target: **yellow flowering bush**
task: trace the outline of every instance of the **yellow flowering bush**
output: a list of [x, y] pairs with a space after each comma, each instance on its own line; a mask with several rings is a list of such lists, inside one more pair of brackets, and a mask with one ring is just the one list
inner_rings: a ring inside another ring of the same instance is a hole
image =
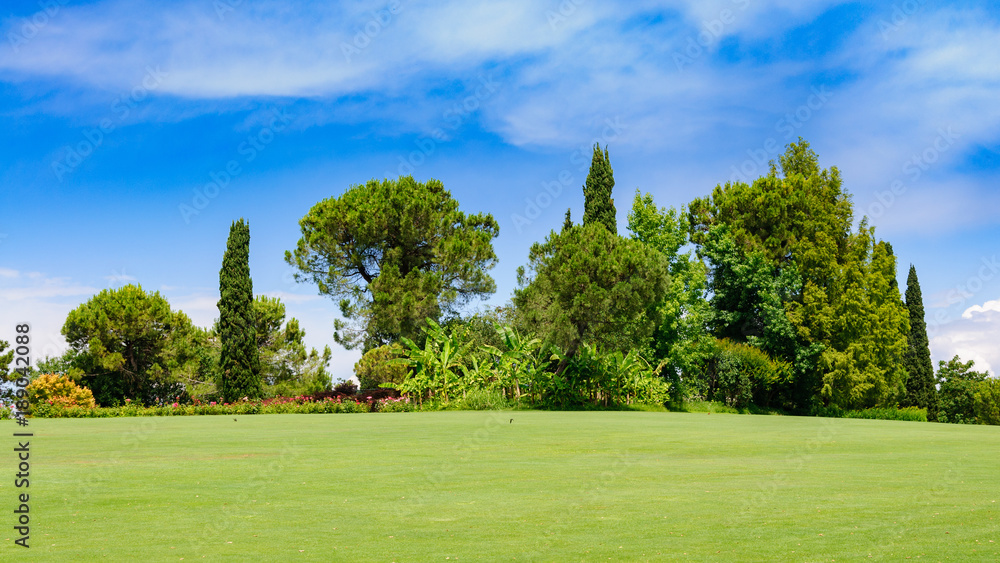
[[96, 404], [93, 394], [90, 389], [78, 385], [70, 377], [49, 373], [42, 374], [32, 381], [27, 387], [29, 401], [33, 408], [43, 403], [66, 408], [75, 406], [90, 408], [95, 408]]

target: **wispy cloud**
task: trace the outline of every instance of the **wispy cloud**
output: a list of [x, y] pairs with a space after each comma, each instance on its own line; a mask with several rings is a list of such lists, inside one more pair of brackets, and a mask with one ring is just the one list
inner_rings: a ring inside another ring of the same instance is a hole
[[39, 272], [24, 272], [5, 268], [0, 271], [0, 275], [5, 281], [0, 287], [0, 308], [3, 312], [4, 321], [0, 326], [0, 340], [12, 341], [15, 335], [14, 330], [15, 323], [27, 323], [31, 324], [33, 362], [48, 356], [58, 356], [68, 347], [60, 332], [69, 312], [101, 289], [78, 283], [69, 278], [51, 277]]

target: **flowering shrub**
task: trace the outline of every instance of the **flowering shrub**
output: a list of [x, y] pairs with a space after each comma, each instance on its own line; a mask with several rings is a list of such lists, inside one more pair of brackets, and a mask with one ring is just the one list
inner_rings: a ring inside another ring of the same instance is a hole
[[75, 382], [68, 377], [49, 373], [40, 375], [27, 386], [28, 398], [33, 410], [37, 410], [43, 403], [59, 407], [79, 407], [92, 408], [97, 405], [90, 389], [78, 386]]
[[307, 395], [298, 397], [279, 397], [258, 401], [241, 401], [231, 404], [212, 401], [207, 404], [197, 401], [192, 404], [173, 403], [148, 407], [129, 401], [124, 406], [90, 408], [75, 406], [67, 406], [45, 403], [31, 413], [36, 417], [49, 418], [91, 418], [155, 416], [231, 415], [268, 414], [305, 414], [354, 413], [371, 412], [368, 403], [330, 398], [315, 400]]
[[408, 397], [404, 397], [394, 398], [390, 397], [376, 401], [373, 408], [379, 412], [411, 412], [417, 409]]

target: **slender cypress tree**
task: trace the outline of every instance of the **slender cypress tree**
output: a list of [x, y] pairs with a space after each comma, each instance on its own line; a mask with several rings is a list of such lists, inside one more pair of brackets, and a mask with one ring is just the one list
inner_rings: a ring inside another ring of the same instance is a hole
[[595, 143], [591, 166], [584, 186], [585, 206], [583, 224], [601, 223], [613, 234], [617, 234], [616, 210], [612, 196], [612, 192], [614, 185], [613, 171], [610, 164], [607, 148], [602, 152], [599, 145]]
[[930, 353], [921, 291], [915, 268], [912, 264], [908, 274], [905, 301], [909, 312], [910, 328], [907, 351], [903, 362], [908, 372], [906, 404], [928, 409], [928, 420], [936, 420], [938, 401], [933, 366]]
[[261, 390], [259, 359], [254, 318], [252, 281], [249, 270], [249, 250], [250, 234], [248, 225], [242, 218], [232, 224], [220, 274], [219, 326], [221, 346], [220, 366], [221, 378], [220, 388], [223, 399], [227, 402], [233, 402], [243, 397], [258, 398]]
[[562, 230], [563, 231], [567, 230], [573, 226], [572, 221], [571, 214], [571, 210], [567, 209]]

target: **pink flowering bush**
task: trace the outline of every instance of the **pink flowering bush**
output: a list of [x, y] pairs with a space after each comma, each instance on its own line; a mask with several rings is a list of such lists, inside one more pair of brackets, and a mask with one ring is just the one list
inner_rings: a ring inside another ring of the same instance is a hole
[[376, 402], [373, 408], [379, 412], [389, 413], [390, 412], [411, 412], [416, 410], [416, 405], [410, 401], [409, 397], [402, 397], [396, 398], [388, 397], [390, 398], [381, 399]]

